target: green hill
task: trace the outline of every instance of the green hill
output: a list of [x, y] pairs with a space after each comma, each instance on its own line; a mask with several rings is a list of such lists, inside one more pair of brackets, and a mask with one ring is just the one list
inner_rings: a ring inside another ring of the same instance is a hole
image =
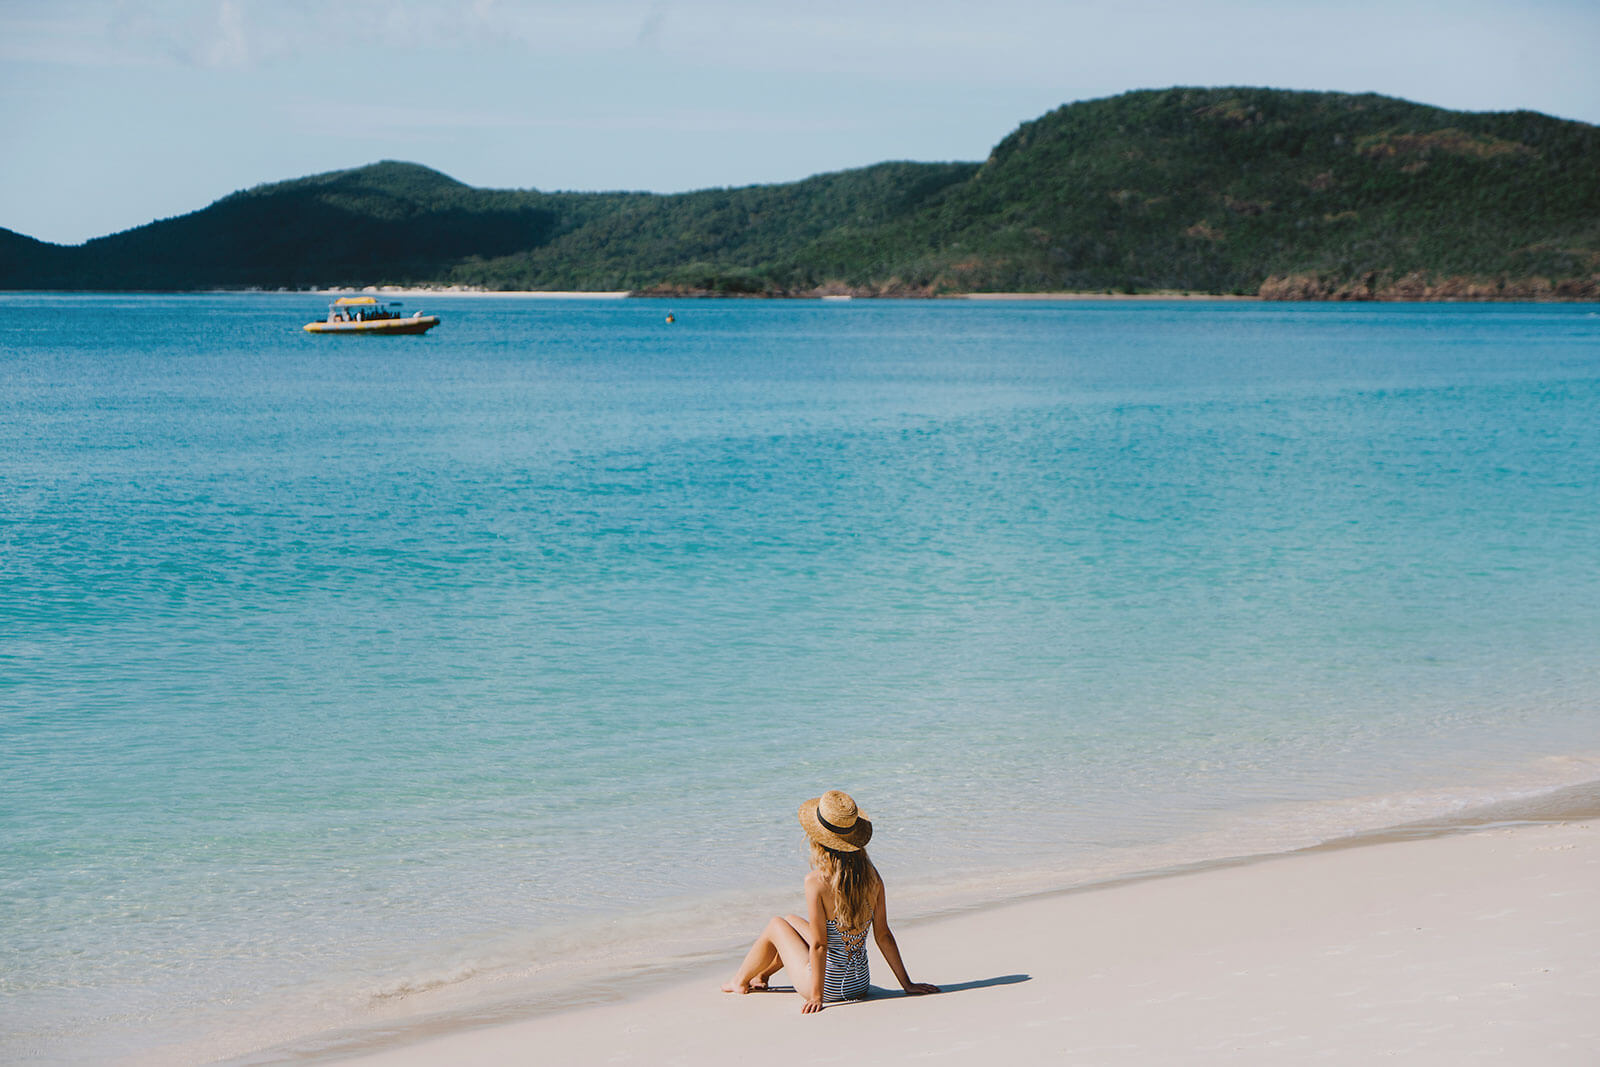
[[[1380, 287], [1416, 275], [1525, 283], [1537, 278], [1593, 282], [1600, 260], [1600, 129], [1529, 113], [1465, 115], [1378, 96], [1243, 90], [1145, 92], [1065, 107], [1023, 126], [999, 144], [985, 165], [922, 232], [896, 236], [904, 247], [945, 248], [937, 281], [963, 289], [1118, 288], [1256, 292], [1267, 279], [1298, 276], [1326, 287]], [[836, 261], [854, 258], [850, 243], [839, 244]]]
[[118, 289], [459, 284], [495, 289], [609, 289], [726, 293], [1178, 290], [1291, 297], [1600, 297], [1600, 128], [1532, 113], [1461, 113], [1376, 96], [1238, 88], [1144, 91], [1064, 106], [1015, 130], [980, 164], [895, 162], [780, 184], [672, 195], [479, 190], [418, 165], [391, 162], [250, 189], [188, 214], [68, 248], [0, 230], [0, 287]]

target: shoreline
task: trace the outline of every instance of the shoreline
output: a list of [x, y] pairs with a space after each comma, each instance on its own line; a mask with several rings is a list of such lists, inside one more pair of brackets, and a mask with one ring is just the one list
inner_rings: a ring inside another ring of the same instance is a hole
[[[491, 297], [588, 300], [738, 300], [809, 301], [826, 303], [877, 302], [892, 300], [934, 301], [1071, 302], [1085, 301], [1140, 302], [1188, 301], [1201, 302], [1261, 302], [1262, 298], [1256, 295], [1194, 293], [1173, 291], [1140, 293], [1058, 292], [954, 293], [928, 296], [905, 294], [883, 296], [839, 293], [763, 294], [740, 294], [732, 295], [709, 293], [662, 294], [634, 290], [593, 291], [484, 290], [455, 287], [438, 288], [368, 287], [350, 291], [374, 295], [419, 297], [438, 296]], [[328, 289], [314, 292], [332, 293], [346, 290]]]
[[823, 290], [794, 293], [724, 293], [697, 290], [673, 293], [636, 290], [583, 291], [491, 290], [457, 286], [438, 287], [370, 286], [357, 289], [321, 288], [306, 290], [211, 290], [220, 293], [259, 292], [283, 292], [295, 295], [341, 293], [420, 297], [437, 296], [492, 297], [570, 300], [806, 301], [831, 303], [902, 301], [927, 302], [1101, 302], [1124, 303], [1165, 302], [1231, 303], [1390, 304], [1580, 304], [1597, 302], [1594, 298], [1551, 295], [1539, 296], [1460, 295], [1412, 296], [1385, 295], [1361, 298], [1335, 294], [1294, 298], [1267, 297], [1257, 293], [1215, 293], [1173, 290], [1130, 292], [1081, 291], [916, 293], [912, 292], [836, 292]]
[[412, 1029], [283, 1059], [389, 1067], [506, 1062], [533, 1049], [564, 1063], [675, 1056], [709, 1067], [761, 1056], [782, 1064], [814, 1062], [809, 1036], [848, 1043], [869, 1061], [902, 1062], [953, 1052], [1034, 1061], [1068, 1054], [1096, 1063], [1294, 1062], [1297, 1055], [1336, 1055], [1346, 1062], [1399, 1054], [1408, 1062], [1455, 1063], [1465, 1053], [1495, 1048], [1504, 1062], [1582, 1063], [1600, 1036], [1600, 1017], [1587, 1010], [1600, 990], [1600, 837], [1596, 830], [1600, 783], [1587, 783], [1529, 805], [1482, 812], [1457, 825], [1412, 828], [1194, 869], [1159, 872], [897, 925], [911, 975], [946, 988], [938, 997], [910, 998], [883, 988], [889, 972], [874, 958], [874, 998], [803, 1019], [793, 995], [727, 996], [714, 985], [736, 959], [697, 966], [650, 991], [619, 990], [611, 1001], [451, 1031]]
[[949, 298], [976, 301], [1046, 301], [1059, 302], [1092, 301], [1131, 302], [1150, 301], [1243, 302], [1262, 302], [1263, 297], [1253, 294], [1222, 294], [1168, 291], [1125, 293], [1107, 293], [1062, 291], [1035, 293], [974, 293], [954, 294]]
[[[322, 1033], [225, 1061], [232, 1064], [369, 1062], [376, 1067], [413, 1067], [440, 1061], [500, 1063], [509, 1052], [507, 1042], [589, 1042], [614, 1033], [635, 1003], [653, 1020], [656, 1005], [670, 1006], [672, 1014], [705, 1008], [700, 994], [736, 962], [736, 955], [721, 947], [674, 960], [662, 961], [596, 987], [583, 981], [562, 994], [481, 1004], [474, 1010], [444, 1010], [359, 1028]], [[1234, 891], [1248, 895], [1260, 884], [1282, 877], [1261, 872], [1307, 863], [1343, 865], [1330, 857], [1378, 852], [1398, 856], [1430, 843], [1539, 828], [1591, 827], [1600, 822], [1600, 779], [1434, 818], [1365, 831], [1282, 851], [1221, 857], [1138, 871], [980, 903], [969, 903], [896, 922], [914, 977], [941, 983], [940, 975], [921, 976], [922, 943], [946, 930], [973, 928], [975, 934], [951, 933], [953, 939], [982, 941], [998, 936], [985, 916], [1021, 908], [1066, 913], [1082, 907], [1073, 901], [1104, 897], [1114, 900], [1180, 891], [1145, 887], [1238, 882]], [[708, 1063], [731, 1063], [738, 1057], [705, 1047], [699, 1057]], [[877, 959], [873, 971], [879, 992], [889, 973]], [[759, 1016], [769, 1021], [787, 1013], [762, 1009]]]
[[433, 297], [500, 298], [541, 300], [770, 301], [809, 301], [821, 303], [880, 302], [1037, 302], [1060, 303], [1093, 302], [1128, 303], [1258, 303], [1336, 305], [1394, 304], [1419, 305], [1520, 305], [1580, 305], [1600, 303], [1596, 297], [1553, 295], [1440, 295], [1432, 296], [1386, 295], [1357, 297], [1334, 294], [1281, 297], [1250, 294], [1171, 291], [1135, 292], [1058, 291], [1040, 292], [956, 292], [937, 294], [896, 293], [868, 294], [817, 292], [793, 293], [730, 293], [698, 292], [666, 293], [630, 290], [583, 291], [523, 290], [491, 290], [457, 286], [367, 286], [296, 289], [96, 290], [5, 290], [3, 295], [161, 296], [272, 295], [303, 297], [325, 297], [332, 294], [354, 294], [420, 298]]

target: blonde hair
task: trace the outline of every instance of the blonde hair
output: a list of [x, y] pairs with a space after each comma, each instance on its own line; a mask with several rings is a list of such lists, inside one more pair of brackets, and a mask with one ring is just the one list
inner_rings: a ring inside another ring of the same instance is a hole
[[837, 924], [844, 930], [853, 932], [864, 928], [872, 919], [879, 876], [864, 849], [846, 852], [832, 850], [814, 841], [810, 841], [811, 863], [833, 889]]

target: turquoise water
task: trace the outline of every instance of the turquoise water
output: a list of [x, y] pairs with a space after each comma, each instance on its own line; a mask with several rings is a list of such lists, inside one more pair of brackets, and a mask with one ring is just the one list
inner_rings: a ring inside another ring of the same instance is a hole
[[725, 953], [793, 896], [804, 861], [793, 809], [825, 787], [850, 789], [879, 827], [873, 851], [908, 915], [1172, 862], [1280, 848], [1600, 775], [1600, 318], [1591, 307], [919, 302], [610, 302], [451, 297], [407, 301], [445, 320], [424, 338], [324, 338], [297, 330], [324, 309], [317, 296], [101, 297], [0, 295], [0, 1059], [198, 1062], [441, 1016], [534, 1010], [595, 977]]

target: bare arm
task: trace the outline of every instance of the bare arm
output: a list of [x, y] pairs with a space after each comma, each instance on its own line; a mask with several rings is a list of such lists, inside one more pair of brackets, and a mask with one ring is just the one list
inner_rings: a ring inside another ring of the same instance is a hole
[[885, 890], [880, 876], [877, 891], [873, 922], [874, 937], [878, 948], [905, 992], [912, 995], [935, 993], [940, 991], [937, 986], [927, 983], [915, 983], [910, 979], [888, 921]]
[[807, 875], [805, 882], [808, 918], [810, 929], [810, 962], [807, 976], [808, 988], [800, 991], [800, 980], [796, 975], [796, 988], [807, 998], [801, 1013], [811, 1013], [823, 1010], [824, 980], [826, 968], [827, 940], [827, 918], [822, 898], [822, 883], [820, 878], [813, 872]]

